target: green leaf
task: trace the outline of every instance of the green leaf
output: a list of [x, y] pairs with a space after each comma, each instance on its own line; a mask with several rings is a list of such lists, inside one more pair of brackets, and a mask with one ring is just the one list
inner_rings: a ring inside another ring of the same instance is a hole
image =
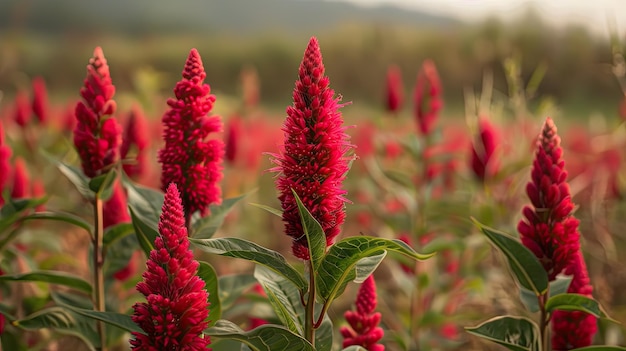
[[205, 287], [208, 293], [209, 309], [209, 313], [208, 317], [209, 323], [209, 327], [214, 325], [217, 320], [221, 317], [221, 305], [219, 297], [218, 278], [217, 274], [213, 267], [209, 263], [201, 261], [199, 267], [197, 275], [205, 282]]
[[78, 226], [79, 227], [86, 230], [89, 234], [93, 233], [93, 226], [82, 218], [76, 215], [70, 213], [62, 212], [57, 212], [45, 211], [43, 212], [37, 212], [23, 217], [24, 220], [51, 220], [60, 221]]
[[277, 350], [286, 351], [315, 351], [315, 349], [307, 340], [285, 328], [273, 325], [263, 325], [252, 330], [248, 331], [244, 331], [232, 322], [224, 320], [219, 320], [214, 327], [208, 329], [206, 332], [212, 339], [230, 339], [242, 342], [249, 346], [253, 351], [273, 351]]
[[520, 287], [520, 298], [522, 302], [528, 311], [532, 313], [539, 312], [540, 310], [538, 298], [536, 294], [534, 292], [527, 289], [523, 287]]
[[[356, 237], [348, 237], [332, 245], [321, 263], [318, 273], [318, 277], [317, 281], [319, 290], [319, 295], [325, 302], [329, 302], [339, 295], [343, 292], [348, 282], [358, 278], [358, 281], [363, 281], [371, 272], [384, 256], [386, 251], [391, 251], [396, 252], [414, 259], [422, 260], [435, 255], [430, 253], [426, 255], [418, 253], [405, 243], [399, 240], [394, 240], [365, 236], [360, 236]], [[359, 267], [359, 263], [363, 260], [363, 266]]]
[[136, 324], [132, 321], [131, 316], [115, 312], [105, 312], [83, 309], [73, 307], [69, 306], [65, 306], [78, 314], [91, 319], [101, 321], [113, 326], [120, 328], [129, 332], [139, 332], [143, 333], [143, 330]]
[[88, 294], [92, 294], [92, 287], [88, 282], [77, 276], [62, 272], [54, 271], [34, 271], [32, 272], [19, 274], [5, 275], [0, 276], [0, 281], [26, 281], [43, 282], [67, 286], [82, 291]]
[[602, 345], [594, 345], [596, 346], [591, 346], [580, 348], [573, 349], [570, 351], [626, 351], [625, 347], [616, 346]]
[[0, 209], [0, 234], [12, 225], [17, 222], [24, 218], [24, 215], [30, 210], [41, 204], [45, 203], [48, 199], [44, 197], [45, 198], [37, 198], [19, 199], [15, 200], [10, 198]]
[[93, 303], [90, 297], [88, 297], [85, 295], [79, 295], [75, 293], [66, 292], [60, 291], [51, 291], [50, 296], [54, 302], [58, 305], [63, 306], [68, 306], [85, 309], [92, 310], [93, 308]]
[[11, 324], [19, 328], [29, 330], [38, 330], [44, 328], [51, 328], [63, 334], [71, 335], [79, 337], [91, 350], [95, 350], [100, 344], [98, 335], [95, 329], [95, 322], [79, 315], [67, 308], [61, 307], [51, 307], [32, 314], [20, 320], [15, 321]]
[[549, 287], [549, 297], [552, 297], [556, 295], [562, 294], [566, 294], [572, 280], [573, 276], [558, 275], [556, 279], [550, 282]]
[[322, 227], [316, 219], [312, 215], [304, 205], [298, 196], [294, 189], [291, 189], [297, 204], [300, 216], [301, 222], [305, 237], [306, 237], [309, 250], [309, 254], [313, 269], [312, 275], [313, 273], [315, 275], [325, 254], [326, 244], [325, 234]]
[[265, 205], [254, 203], [250, 203], [250, 205], [264, 210], [281, 218], [282, 218], [283, 212], [282, 210], [270, 207]]
[[240, 297], [243, 292], [253, 286], [257, 281], [252, 274], [239, 274], [235, 275], [219, 276], [219, 298], [221, 302], [223, 311], [229, 309], [236, 300]]
[[116, 179], [117, 173], [113, 168], [106, 173], [95, 177], [90, 180], [88, 184], [90, 190], [94, 192], [100, 199], [104, 201], [108, 200], [111, 196], [113, 192], [113, 185]]
[[545, 294], [548, 288], [548, 276], [543, 267], [533, 253], [518, 241], [507, 235], [494, 229], [487, 227], [473, 219], [475, 223], [494, 245], [504, 254], [511, 269], [521, 286], [533, 292], [538, 296]]
[[117, 241], [123, 239], [127, 236], [134, 233], [134, 227], [132, 223], [121, 223], [110, 227], [105, 230], [103, 237], [103, 245], [106, 247], [111, 245]]
[[114, 274], [127, 267], [134, 253], [138, 248], [137, 236], [127, 235], [122, 238], [117, 240], [110, 244], [103, 247], [107, 250], [105, 251], [104, 274], [105, 279], [113, 279]]
[[232, 209], [235, 204], [248, 195], [249, 194], [244, 194], [237, 197], [223, 200], [221, 205], [217, 206], [213, 205], [210, 206], [210, 215], [199, 219], [192, 224], [192, 233], [190, 233], [190, 237], [201, 239], [208, 239], [212, 237], [222, 224], [226, 216]]
[[164, 195], [162, 192], [149, 188], [138, 185], [133, 182], [124, 176], [122, 180], [127, 192], [128, 197], [127, 200], [129, 205], [142, 220], [150, 225], [154, 228], [157, 228], [164, 200]]
[[510, 350], [517, 351], [534, 351], [539, 350], [539, 331], [537, 326], [532, 320], [522, 317], [500, 316], [491, 319], [475, 327], [466, 327], [466, 332], [494, 342], [503, 346]]
[[300, 301], [298, 291], [293, 284], [289, 282], [283, 277], [279, 275], [275, 272], [263, 266], [257, 265], [255, 269], [254, 275], [265, 291], [275, 313], [286, 328], [295, 333], [302, 336], [304, 330], [303, 319], [298, 317], [304, 314], [304, 310]]
[[[566, 294], [572, 279], [572, 276], [559, 275], [557, 278], [549, 283], [549, 297], [561, 294]], [[539, 303], [538, 298], [535, 293], [523, 287], [520, 287], [520, 297], [523, 303], [529, 312], [535, 313], [540, 311]]]
[[556, 310], [567, 311], [582, 311], [593, 315], [598, 318], [602, 317], [602, 312], [598, 303], [598, 302], [591, 298], [582, 295], [569, 293], [571, 294], [562, 294], [556, 295], [548, 299], [545, 306], [546, 311], [550, 313]]
[[159, 234], [156, 228], [158, 228], [157, 224], [147, 223], [144, 219], [139, 217], [135, 212], [134, 207], [129, 207], [133, 227], [139, 244], [143, 250], [147, 257], [149, 257], [150, 253], [154, 248], [154, 243], [156, 238]]
[[332, 349], [334, 333], [334, 329], [332, 321], [328, 315], [326, 314], [320, 326], [316, 331], [315, 336], [315, 347], [316, 351], [329, 351]]
[[90, 189], [89, 184], [90, 179], [84, 174], [82, 170], [76, 167], [68, 165], [48, 154], [44, 153], [44, 156], [57, 165], [57, 167], [62, 174], [70, 181], [84, 198], [89, 201], [93, 200], [95, 193]]
[[223, 256], [245, 259], [265, 266], [278, 273], [294, 283], [299, 290], [306, 291], [308, 284], [297, 270], [288, 264], [283, 256], [277, 252], [263, 247], [247, 240], [236, 238], [226, 238], [198, 239], [190, 238], [190, 242], [201, 250], [206, 252]]

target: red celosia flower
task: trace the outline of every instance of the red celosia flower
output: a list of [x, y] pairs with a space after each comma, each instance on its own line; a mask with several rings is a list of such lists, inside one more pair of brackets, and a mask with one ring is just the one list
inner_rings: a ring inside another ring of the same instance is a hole
[[[558, 274], [563, 273], [574, 276], [568, 292], [591, 296], [592, 289], [580, 249], [578, 221], [572, 214], [575, 206], [572, 202], [560, 142], [556, 127], [551, 118], [547, 118], [537, 141], [537, 148], [531, 172], [531, 180], [527, 186], [526, 191], [532, 206], [526, 206], [523, 210], [524, 217], [518, 225], [522, 243], [536, 255], [548, 274], [550, 280], [554, 280]], [[557, 312], [553, 318], [553, 350], [566, 350], [590, 345], [596, 330], [595, 317], [579, 312]]]
[[129, 212], [128, 212], [126, 196], [123, 188], [119, 180], [116, 180], [113, 186], [113, 191], [111, 197], [103, 204], [103, 225], [105, 229], [117, 224], [130, 222], [131, 220]]
[[238, 155], [241, 151], [242, 134], [243, 130], [242, 121], [238, 115], [233, 115], [228, 121], [225, 130], [225, 160], [229, 162], [230, 164], [234, 164], [236, 160]]
[[273, 162], [278, 166], [271, 170], [280, 172], [276, 182], [282, 207], [286, 234], [293, 238], [293, 254], [297, 257], [305, 260], [309, 258], [307, 243], [302, 227], [299, 213], [292, 189], [297, 193], [305, 206], [324, 229], [327, 246], [331, 245], [340, 231], [340, 225], [344, 222], [345, 216], [344, 204], [346, 191], [340, 188], [348, 170], [348, 159], [345, 153], [353, 146], [349, 144], [342, 117], [339, 111], [339, 98], [334, 98], [334, 91], [329, 88], [329, 78], [324, 75], [324, 67], [317, 39], [312, 37], [305, 52], [299, 70], [299, 76], [293, 94], [294, 104], [287, 108], [287, 118], [283, 127], [285, 137], [284, 150], [281, 154], [274, 154]]
[[482, 181], [494, 176], [497, 172], [499, 166], [497, 161], [494, 156], [497, 148], [500, 142], [499, 134], [493, 125], [487, 119], [481, 119], [479, 123], [478, 130], [479, 134], [472, 145], [471, 162], [471, 168], [478, 179]]
[[378, 326], [382, 315], [378, 312], [374, 313], [377, 303], [376, 285], [373, 276], [370, 275], [362, 284], [358, 292], [356, 300], [356, 311], [346, 311], [344, 316], [350, 327], [344, 326], [339, 329], [344, 338], [343, 345], [344, 348], [349, 346], [356, 345], [364, 348], [369, 351], [384, 351], [385, 347], [381, 344], [376, 344], [384, 335], [383, 329]]
[[121, 143], [121, 128], [115, 119], [111, 115], [115, 113], [116, 103], [112, 99], [115, 92], [115, 88], [112, 83], [107, 62], [100, 47], [96, 47], [87, 67], [87, 75], [80, 93], [84, 100], [77, 103], [75, 111], [77, 122], [74, 132], [74, 143], [80, 157], [84, 173], [89, 177], [94, 177], [103, 173], [119, 159], [119, 147]]
[[122, 159], [127, 159], [129, 152], [132, 147], [135, 151], [132, 163], [124, 163], [123, 168], [127, 175], [135, 179], [144, 175], [147, 167], [148, 159], [146, 154], [149, 146], [149, 136], [146, 132], [148, 129], [148, 124], [140, 107], [136, 105], [131, 110], [125, 131], [122, 145], [120, 151]]
[[189, 244], [181, 198], [176, 186], [173, 182], [167, 188], [159, 224], [159, 235], [156, 239], [147, 264], [147, 269], [143, 275], [143, 280], [137, 284], [137, 290], [146, 297], [147, 302], [137, 303], [133, 306], [134, 310], [132, 320], [143, 329], [144, 333], [133, 332], [134, 339], [130, 341], [133, 350], [156, 351], [164, 350], [193, 351], [206, 350], [210, 342], [210, 338], [202, 333], [208, 324], [208, 294], [205, 288], [205, 283], [197, 275], [199, 264], [193, 257]]
[[439, 113], [443, 106], [442, 91], [442, 86], [435, 64], [430, 60], [424, 61], [421, 69], [417, 77], [414, 96], [415, 110], [415, 116], [420, 132], [424, 135], [429, 135], [433, 129]]
[[209, 116], [216, 96], [210, 94], [210, 86], [203, 83], [206, 75], [200, 56], [196, 49], [192, 49], [186, 62], [182, 75], [183, 79], [177, 83], [174, 92], [177, 99], [168, 99], [169, 109], [162, 118], [164, 133], [165, 147], [159, 151], [158, 159], [162, 166], [161, 184], [164, 191], [171, 182], [176, 184], [181, 192], [183, 207], [188, 218], [195, 212], [199, 211], [204, 215], [208, 214], [210, 203], [221, 203], [221, 190], [218, 183], [222, 178], [222, 160], [224, 152], [224, 143], [220, 140], [207, 140], [209, 134], [222, 131], [222, 123], [219, 116]]
[[26, 198], [30, 196], [30, 178], [25, 161], [20, 157], [16, 157], [14, 164], [13, 185], [11, 194], [11, 198], [16, 199], [22, 198]]
[[1, 120], [0, 123], [0, 206], [4, 205], [4, 197], [1, 195], [6, 185], [9, 180], [9, 176], [11, 169], [10, 159], [12, 154], [12, 150], [6, 143], [3, 125]]
[[14, 106], [14, 120], [19, 126], [23, 127], [27, 125], [30, 120], [31, 116], [31, 108], [29, 105], [29, 101], [28, 97], [24, 91], [20, 91], [15, 95]]
[[49, 107], [48, 102], [48, 96], [46, 87], [45, 82], [42, 77], [38, 77], [32, 80], [32, 84], [33, 92], [32, 111], [38, 120], [43, 123], [47, 120]]
[[393, 65], [388, 68], [387, 74], [386, 87], [386, 105], [387, 111], [393, 113], [397, 113], [400, 109], [403, 102], [404, 95], [402, 79], [401, 72], [398, 66]]

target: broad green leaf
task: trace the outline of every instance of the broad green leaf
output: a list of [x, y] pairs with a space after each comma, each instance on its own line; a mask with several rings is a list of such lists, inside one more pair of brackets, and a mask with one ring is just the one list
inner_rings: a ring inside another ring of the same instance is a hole
[[[572, 280], [572, 276], [559, 275], [557, 278], [549, 283], [549, 297], [561, 294], [565, 294]], [[526, 308], [532, 313], [540, 311], [539, 303], [538, 298], [535, 293], [523, 287], [520, 287], [520, 297]]]
[[75, 293], [66, 292], [60, 291], [51, 291], [50, 295], [52, 299], [57, 305], [64, 306], [69, 306], [77, 308], [92, 310], [93, 308], [93, 303], [90, 297], [88, 297], [85, 295], [79, 295]]
[[[377, 265], [382, 258], [386, 251], [390, 251], [397, 252], [414, 259], [423, 260], [435, 254], [422, 254], [418, 253], [405, 243], [399, 240], [394, 240], [365, 236], [358, 236], [356, 237], [348, 237], [332, 245], [320, 265], [317, 282], [319, 295], [325, 302], [329, 302], [342, 293], [348, 282], [356, 279], [359, 272], [359, 281], [365, 280], [364, 275], [371, 273], [371, 269]], [[359, 263], [364, 259], [364, 267], [358, 267]], [[369, 258], [373, 256], [378, 256], [374, 258]]]
[[218, 278], [217, 274], [213, 267], [207, 262], [199, 262], [199, 269], [197, 274], [205, 283], [205, 288], [208, 293], [209, 309], [209, 313], [208, 317], [209, 323], [209, 327], [214, 325], [217, 320], [221, 317], [221, 305], [219, 297], [220, 295], [219, 293]]
[[245, 290], [246, 290], [253, 286], [257, 281], [252, 274], [239, 274], [237, 275], [228, 275], [219, 277], [219, 298], [221, 302], [222, 309], [227, 310], [232, 306]]
[[591, 298], [577, 294], [559, 294], [548, 299], [545, 306], [546, 311], [550, 313], [556, 310], [569, 311], [582, 311], [593, 315], [598, 318], [602, 317], [602, 312], [598, 303], [598, 302]]
[[254, 351], [273, 351], [277, 350], [286, 351], [315, 351], [315, 348], [305, 339], [300, 336], [293, 333], [287, 329], [276, 325], [263, 325], [252, 330], [248, 331], [244, 331], [232, 322], [224, 320], [219, 320], [214, 327], [207, 329], [206, 332], [212, 339], [230, 339], [239, 341], [246, 344]]
[[265, 205], [254, 203], [250, 203], [250, 205], [264, 210], [281, 218], [282, 218], [283, 212], [282, 210], [270, 207]]
[[387, 254], [387, 251], [383, 251], [382, 253], [366, 257], [359, 260], [355, 268], [356, 277], [352, 280], [356, 283], [362, 283], [366, 280], [368, 276], [372, 274], [380, 264]]
[[104, 201], [108, 200], [111, 196], [113, 192], [113, 185], [116, 179], [117, 173], [113, 168], [106, 173], [95, 177], [90, 180], [88, 184], [90, 190], [94, 192], [100, 199]]
[[120, 328], [129, 332], [143, 332], [143, 330], [136, 324], [132, 321], [131, 316], [115, 312], [103, 312], [72, 307], [70, 306], [65, 306], [74, 312], [85, 317], [92, 319], [101, 321], [113, 326]]
[[527, 248], [518, 241], [508, 235], [491, 228], [487, 227], [475, 220], [475, 223], [494, 245], [504, 254], [511, 269], [521, 286], [533, 292], [538, 296], [545, 294], [548, 288], [548, 276], [543, 267], [534, 254]]
[[157, 230], [158, 226], [156, 223], [151, 223], [144, 221], [144, 218], [140, 217], [135, 212], [134, 208], [129, 206], [130, 213], [135, 233], [140, 246], [143, 250], [147, 257], [149, 257], [150, 253], [154, 248], [154, 243], [156, 238], [159, 234]]
[[222, 201], [221, 205], [217, 206], [213, 205], [210, 206], [210, 215], [199, 219], [192, 224], [192, 233], [190, 233], [190, 237], [201, 239], [208, 239], [212, 237], [222, 224], [226, 216], [232, 209], [235, 204], [248, 195], [249, 194], [244, 194], [237, 197], [227, 199]]
[[292, 191], [298, 207], [301, 223], [308, 245], [310, 258], [313, 268], [312, 274], [316, 274], [317, 271], [325, 254], [326, 246], [326, 241], [325, 234], [322, 227], [316, 219], [312, 215], [304, 205], [296, 193], [292, 188]]
[[278, 273], [294, 283], [299, 290], [306, 291], [308, 284], [297, 270], [288, 264], [283, 256], [277, 252], [263, 247], [247, 240], [236, 238], [226, 238], [198, 239], [190, 238], [190, 242], [201, 250], [206, 252], [223, 256], [245, 259], [265, 266]]
[[105, 279], [113, 279], [113, 275], [119, 271], [127, 267], [134, 253], [139, 247], [136, 236], [131, 235], [127, 235], [106, 246], [104, 246], [105, 252], [104, 273]]
[[138, 185], [124, 176], [122, 180], [127, 192], [128, 197], [127, 200], [129, 205], [142, 220], [150, 225], [154, 228], [157, 228], [164, 200], [164, 195], [162, 192], [149, 188]]
[[93, 200], [95, 194], [89, 187], [89, 178], [84, 174], [82, 170], [76, 167], [72, 166], [66, 164], [61, 161], [55, 159], [51, 156], [47, 157], [58, 166], [57, 167], [65, 176], [76, 188], [83, 197], [84, 198], [89, 201]]
[[0, 276], [0, 281], [24, 281], [43, 282], [61, 285], [73, 288], [84, 292], [88, 294], [92, 294], [92, 287], [88, 282], [77, 276], [62, 272], [56, 271], [34, 271], [32, 272], [19, 274], [5, 275]]
[[275, 272], [264, 266], [258, 265], [255, 269], [254, 275], [265, 291], [275, 313], [282, 323], [286, 327], [291, 331], [299, 335], [303, 335], [304, 325], [304, 321], [302, 317], [304, 310], [300, 301], [298, 291], [293, 284], [289, 282], [283, 277], [279, 275]]
[[523, 287], [520, 287], [520, 298], [522, 302], [528, 311], [532, 313], [539, 312], [540, 310], [539, 304], [538, 297], [534, 292], [527, 289]]
[[61, 212], [57, 212], [46, 211], [42, 212], [37, 212], [23, 217], [24, 220], [51, 220], [60, 221], [75, 225], [86, 230], [89, 234], [93, 233], [93, 226], [82, 218], [76, 215], [69, 213]]
[[59, 307], [51, 307], [32, 314], [23, 319], [14, 321], [12, 324], [19, 328], [29, 330], [38, 330], [44, 328], [51, 328], [61, 333], [78, 337], [88, 346], [90, 350], [95, 350], [100, 344], [99, 337], [96, 332], [95, 327], [95, 322], [77, 314], [73, 311], [67, 308]]
[[19, 351], [29, 351], [29, 349], [26, 345], [22, 337], [19, 337], [10, 331], [6, 329], [0, 336], [0, 348], [4, 350]]
[[597, 345], [595, 346], [591, 346], [580, 348], [573, 349], [570, 351], [626, 351], [626, 347], [615, 346], [603, 345]]
[[556, 295], [562, 294], [566, 294], [572, 280], [573, 276], [558, 275], [556, 279], [550, 282], [549, 287], [549, 297], [552, 297]]
[[134, 227], [132, 223], [121, 223], [110, 227], [105, 230], [103, 237], [103, 245], [106, 247], [114, 243], [119, 240], [124, 239], [125, 237], [134, 233]]
[[4, 232], [8, 228], [15, 223], [21, 220], [27, 212], [37, 206], [46, 202], [48, 198], [41, 198], [17, 199], [18, 200], [9, 199], [0, 209], [0, 234]]
[[539, 350], [539, 331], [537, 326], [532, 320], [522, 317], [500, 316], [491, 319], [475, 327], [467, 327], [465, 328], [468, 333], [472, 334], [499, 344], [510, 350], [517, 351], [534, 351]]
[[328, 315], [326, 314], [320, 326], [316, 331], [315, 336], [315, 347], [316, 351], [329, 351], [332, 349], [334, 333], [334, 329], [332, 321]]

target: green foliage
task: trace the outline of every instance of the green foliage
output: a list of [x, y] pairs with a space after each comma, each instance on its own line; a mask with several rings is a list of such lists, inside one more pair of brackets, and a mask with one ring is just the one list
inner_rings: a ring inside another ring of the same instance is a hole
[[212, 327], [207, 329], [206, 333], [216, 339], [230, 339], [239, 341], [246, 344], [254, 351], [271, 351], [275, 350], [294, 351], [315, 351], [315, 349], [307, 340], [285, 328], [273, 325], [264, 325], [249, 331], [244, 331], [232, 322], [224, 320], [220, 320]]
[[189, 236], [198, 239], [210, 239], [222, 224], [227, 214], [232, 210], [233, 206], [249, 194], [244, 194], [237, 197], [223, 200], [219, 206], [213, 205], [210, 206], [210, 215], [198, 219], [192, 223], [192, 231]]
[[499, 344], [510, 350], [517, 351], [535, 351], [540, 350], [538, 335], [539, 335], [539, 330], [537, 326], [532, 320], [523, 317], [501, 316], [489, 320], [475, 327], [471, 327], [465, 328], [469, 333], [494, 342]]
[[208, 262], [200, 262], [199, 269], [197, 275], [206, 283], [205, 288], [208, 293], [209, 309], [209, 313], [208, 317], [209, 323], [209, 327], [214, 325], [217, 320], [221, 318], [221, 306], [217, 272]]
[[23, 281], [42, 282], [66, 286], [89, 294], [92, 292], [92, 288], [91, 284], [79, 277], [68, 273], [56, 271], [35, 271], [33, 272], [18, 274], [4, 275], [0, 276], [0, 281]]

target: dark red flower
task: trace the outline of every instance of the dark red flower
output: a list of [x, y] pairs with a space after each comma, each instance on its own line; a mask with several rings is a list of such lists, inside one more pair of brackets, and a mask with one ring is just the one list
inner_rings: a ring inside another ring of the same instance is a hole
[[12, 154], [12, 150], [6, 143], [3, 124], [0, 120], [0, 206], [4, 205], [4, 198], [2, 195], [2, 193], [9, 180], [9, 175], [11, 171], [11, 166], [10, 159]]
[[41, 124], [47, 120], [49, 111], [48, 96], [45, 81], [40, 77], [36, 77], [32, 82], [33, 94], [32, 107], [32, 111]]
[[11, 198], [16, 199], [22, 198], [26, 198], [30, 196], [30, 178], [26, 164], [24, 160], [20, 157], [16, 157], [14, 164], [13, 185], [11, 193]]
[[500, 136], [496, 129], [488, 120], [483, 118], [479, 121], [478, 130], [478, 136], [472, 145], [471, 156], [471, 168], [476, 176], [481, 182], [492, 177], [497, 173], [499, 166], [498, 161], [494, 156], [500, 142]]
[[329, 78], [324, 75], [324, 67], [317, 39], [313, 37], [309, 42], [299, 69], [299, 76], [293, 94], [294, 104], [287, 108], [287, 118], [283, 127], [284, 135], [284, 152], [274, 155], [273, 161], [277, 166], [272, 171], [280, 172], [276, 181], [283, 212], [286, 234], [293, 238], [292, 250], [295, 256], [305, 260], [309, 258], [308, 246], [302, 227], [299, 213], [292, 189], [297, 193], [305, 206], [324, 229], [327, 247], [332, 245], [345, 218], [344, 204], [346, 191], [342, 189], [342, 183], [348, 170], [348, 159], [345, 153], [352, 147], [349, 143], [340, 111], [339, 98], [334, 97], [334, 91], [329, 86]]
[[390, 65], [387, 72], [386, 83], [386, 105], [387, 111], [393, 113], [397, 113], [400, 109], [403, 102], [404, 96], [404, 90], [400, 68], [395, 65]]
[[[592, 291], [583, 257], [580, 251], [580, 235], [578, 231], [578, 221], [572, 214], [575, 206], [572, 201], [560, 141], [553, 119], [547, 118], [537, 141], [536, 153], [531, 172], [531, 180], [525, 189], [532, 204], [523, 208], [523, 218], [518, 225], [522, 243], [536, 255], [552, 281], [561, 273], [573, 276], [568, 292], [591, 296]], [[596, 331], [595, 318], [587, 314], [576, 312], [555, 312], [552, 323], [554, 350], [566, 350], [590, 345]]]
[[229, 162], [230, 164], [234, 164], [237, 159], [237, 157], [241, 152], [241, 147], [243, 130], [242, 119], [237, 115], [233, 115], [228, 121], [225, 130], [225, 160]]
[[382, 315], [378, 312], [374, 312], [377, 304], [377, 298], [375, 281], [371, 274], [362, 284], [359, 289], [356, 300], [356, 311], [346, 311], [344, 316], [350, 327], [344, 326], [340, 328], [340, 332], [344, 338], [343, 345], [344, 348], [350, 346], [356, 345], [364, 348], [369, 351], [384, 351], [385, 347], [381, 344], [376, 343], [385, 335], [383, 329], [378, 326]]
[[149, 127], [144, 115], [140, 107], [136, 105], [132, 108], [129, 117], [128, 122], [126, 126], [122, 145], [120, 151], [122, 159], [127, 159], [130, 157], [129, 153], [133, 148], [134, 152], [131, 163], [124, 163], [123, 168], [127, 175], [135, 179], [139, 178], [146, 173], [148, 159], [147, 150], [150, 143], [150, 139], [147, 132]]
[[16, 95], [14, 101], [14, 120], [19, 126], [24, 127], [27, 125], [31, 118], [31, 113], [32, 113], [27, 94], [23, 91], [19, 91]]
[[116, 180], [113, 186], [113, 192], [110, 198], [103, 204], [103, 225], [105, 229], [121, 223], [127, 223], [131, 221], [130, 215], [128, 211], [126, 196], [123, 188], [119, 180]]
[[133, 350], [154, 351], [166, 350], [187, 351], [207, 350], [211, 339], [202, 332], [208, 325], [208, 294], [205, 288], [205, 282], [197, 276], [199, 264], [194, 258], [189, 246], [182, 203], [176, 185], [172, 183], [167, 188], [159, 224], [159, 235], [156, 239], [147, 264], [147, 269], [142, 276], [144, 280], [137, 284], [137, 290], [146, 297], [147, 302], [137, 303], [133, 306], [134, 311], [132, 320], [143, 329], [144, 333], [133, 332], [133, 338], [130, 342]]
[[430, 60], [425, 60], [417, 77], [414, 95], [414, 103], [415, 115], [419, 130], [424, 135], [428, 135], [432, 132], [440, 111], [443, 107], [442, 88], [441, 82], [435, 64]]
[[113, 115], [116, 109], [116, 103], [112, 99], [115, 93], [115, 88], [112, 83], [107, 62], [100, 47], [96, 47], [87, 67], [87, 75], [80, 91], [83, 101], [77, 103], [75, 111], [77, 122], [74, 132], [74, 143], [80, 157], [84, 173], [89, 177], [95, 177], [107, 171], [119, 158], [119, 149], [121, 142], [121, 128]]
[[162, 166], [161, 184], [164, 191], [172, 181], [177, 185], [181, 193], [183, 207], [188, 218], [198, 210], [203, 215], [208, 214], [210, 204], [221, 202], [221, 189], [218, 183], [222, 178], [222, 161], [224, 153], [224, 143], [220, 140], [214, 139], [208, 140], [209, 134], [220, 132], [223, 126], [219, 116], [209, 116], [216, 96], [210, 94], [210, 86], [203, 83], [206, 75], [201, 58], [196, 49], [191, 49], [182, 74], [182, 80], [177, 83], [174, 89], [175, 99], [170, 98], [167, 102], [170, 108], [163, 116], [162, 121], [164, 128], [163, 135], [165, 142], [164, 148], [159, 151], [158, 158]]

